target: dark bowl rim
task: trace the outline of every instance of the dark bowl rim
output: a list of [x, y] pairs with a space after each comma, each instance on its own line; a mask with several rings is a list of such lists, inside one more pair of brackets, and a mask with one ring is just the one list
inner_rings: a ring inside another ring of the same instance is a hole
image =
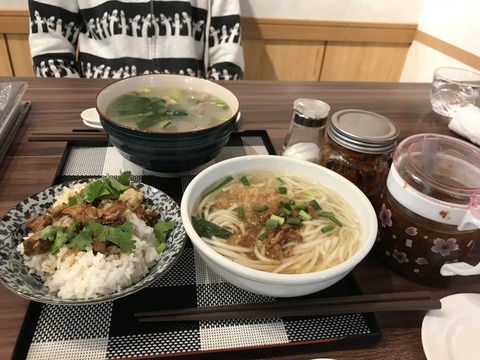
[[[117, 80], [104, 86], [95, 96], [95, 108], [99, 115], [101, 124], [106, 123], [109, 125], [126, 130], [133, 133], [153, 135], [172, 136], [201, 133], [205, 133], [221, 127], [237, 119], [239, 112], [240, 104], [237, 96], [232, 91], [218, 83], [211, 80], [186, 75], [174, 74], [142, 74], [137, 76]], [[211, 83], [224, 89], [233, 95], [237, 100], [238, 105], [236, 110], [229, 119], [217, 125], [202, 129], [192, 131], [176, 132], [162, 132], [156, 131], [140, 130], [122, 125], [112, 120], [99, 109], [98, 104], [98, 98], [103, 91], [119, 82], [129, 80], [140, 77], [153, 77], [166, 76], [184, 78], [193, 78], [193, 79], [206, 82]]]

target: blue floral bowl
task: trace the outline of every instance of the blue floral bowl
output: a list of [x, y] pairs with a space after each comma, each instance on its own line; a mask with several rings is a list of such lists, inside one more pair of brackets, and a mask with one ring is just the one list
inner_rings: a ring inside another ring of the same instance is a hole
[[160, 258], [142, 279], [130, 286], [124, 288], [113, 293], [92, 298], [76, 299], [67, 299], [59, 296], [48, 288], [39, 276], [32, 274], [25, 262], [22, 254], [16, 248], [28, 233], [25, 223], [26, 219], [31, 216], [44, 214], [55, 202], [55, 198], [64, 191], [64, 186], [72, 188], [76, 184], [87, 180], [81, 180], [62, 184], [56, 185], [26, 199], [10, 210], [0, 221], [0, 283], [14, 293], [27, 299], [43, 303], [70, 305], [90, 304], [112, 300], [126, 296], [142, 289], [151, 284], [166, 273], [179, 257], [185, 245], [186, 235], [181, 218], [178, 204], [166, 194], [159, 190], [148, 185], [139, 183], [132, 183], [137, 189], [144, 193], [145, 197], [144, 201], [149, 208], [158, 210], [165, 221], [172, 221], [178, 223], [167, 239], [167, 247]]

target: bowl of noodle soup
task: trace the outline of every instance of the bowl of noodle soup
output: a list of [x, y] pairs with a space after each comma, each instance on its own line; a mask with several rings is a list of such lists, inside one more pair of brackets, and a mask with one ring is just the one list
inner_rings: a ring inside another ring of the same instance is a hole
[[375, 212], [369, 200], [353, 183], [331, 170], [309, 162], [279, 156], [263, 155], [254, 155], [232, 158], [213, 165], [199, 173], [187, 186], [181, 204], [181, 214], [185, 229], [196, 251], [209, 268], [226, 281], [242, 289], [265, 296], [288, 297], [307, 295], [324, 289], [336, 283], [349, 273], [371, 250], [377, 236], [377, 224]]

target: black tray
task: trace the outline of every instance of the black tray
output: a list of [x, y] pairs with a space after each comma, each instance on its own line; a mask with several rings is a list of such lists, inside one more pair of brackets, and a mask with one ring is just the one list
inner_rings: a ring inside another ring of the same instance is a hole
[[[216, 321], [202, 321], [159, 323], [138, 323], [132, 313], [165, 308], [223, 305], [283, 300], [249, 293], [225, 282], [210, 270], [195, 253], [191, 244], [188, 240], [186, 247], [179, 259], [166, 275], [147, 288], [121, 299], [98, 304], [78, 306], [52, 305], [30, 302], [13, 354], [13, 359], [37, 358], [78, 359], [81, 353], [83, 359], [114, 359], [118, 358], [135, 359], [174, 357], [216, 358], [257, 357], [263, 354], [280, 354], [316, 352], [331, 349], [372, 346], [380, 340], [381, 333], [374, 314], [359, 314], [289, 318], [247, 319]], [[94, 143], [69, 143], [56, 178], [56, 183], [82, 178], [99, 176], [116, 166], [124, 166], [126, 162], [113, 155], [115, 151], [110, 144]], [[226, 147], [215, 161], [246, 154], [276, 153], [265, 131], [247, 131], [240, 133], [234, 133]], [[181, 199], [183, 191], [195, 174], [169, 178], [161, 178], [146, 174], [137, 169], [135, 175], [137, 180], [159, 188], [177, 201]], [[353, 276], [349, 274], [343, 280], [323, 291], [307, 296], [311, 298], [356, 295], [361, 293]], [[122, 164], [112, 165], [117, 160]], [[93, 157], [99, 161], [88, 161]]]

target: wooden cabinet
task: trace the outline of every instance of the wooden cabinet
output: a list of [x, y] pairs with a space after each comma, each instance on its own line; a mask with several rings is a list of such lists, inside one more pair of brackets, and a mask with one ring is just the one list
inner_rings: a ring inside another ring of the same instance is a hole
[[[242, 33], [245, 61], [245, 79], [252, 80], [360, 81], [398, 81], [401, 73], [408, 49], [415, 36], [416, 24], [359, 23], [355, 22], [249, 18], [243, 17], [242, 22]], [[0, 10], [0, 76], [33, 76], [28, 42], [29, 18], [27, 10]]]

